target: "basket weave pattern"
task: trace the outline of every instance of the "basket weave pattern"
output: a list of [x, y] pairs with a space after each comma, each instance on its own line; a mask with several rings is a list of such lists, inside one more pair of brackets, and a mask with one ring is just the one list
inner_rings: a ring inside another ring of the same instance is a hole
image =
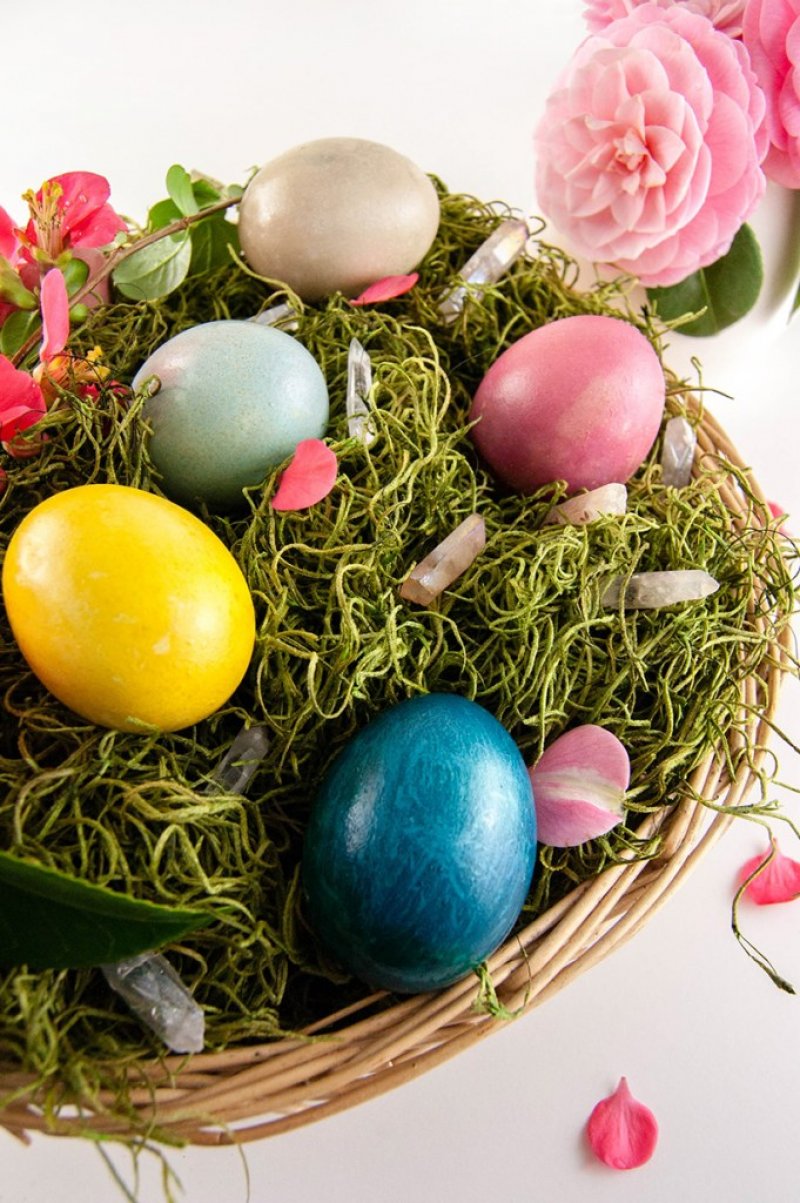
[[[34, 1129], [75, 1136], [87, 1131], [125, 1138], [134, 1128], [203, 1146], [261, 1139], [321, 1119], [391, 1089], [446, 1060], [493, 1032], [503, 1022], [475, 1007], [476, 981], [472, 975], [441, 992], [414, 996], [372, 1014], [385, 995], [378, 993], [311, 1026], [306, 1032], [326, 1039], [287, 1039], [190, 1057], [171, 1057], [139, 1065], [129, 1076], [135, 1120], [111, 1112], [112, 1094], [90, 1101], [65, 1097], [66, 1110], [55, 1122], [38, 1108], [33, 1077], [0, 1064], [0, 1096], [16, 1096], [0, 1113], [0, 1125], [21, 1138]], [[715, 748], [693, 772], [678, 803], [646, 818], [637, 834], [662, 836], [658, 858], [618, 864], [578, 887], [510, 939], [489, 959], [488, 966], [500, 1003], [511, 1011], [526, 1011], [552, 996], [635, 934], [676, 889], [733, 818], [703, 805], [704, 800], [730, 811], [745, 800], [764, 762], [782, 675], [788, 667], [790, 629], [787, 623], [760, 670], [742, 684], [740, 724], [728, 735], [728, 748]], [[716, 467], [720, 457], [743, 469], [741, 459], [715, 420], [705, 411], [699, 431], [695, 473], [707, 455]], [[731, 517], [732, 536], [744, 531], [754, 521], [746, 500], [732, 476], [719, 487]], [[769, 616], [760, 616], [754, 596], [752, 625], [766, 632], [772, 629]], [[748, 479], [754, 496], [764, 501], [756, 481]], [[732, 777], [727, 768], [730, 759], [739, 766]]]

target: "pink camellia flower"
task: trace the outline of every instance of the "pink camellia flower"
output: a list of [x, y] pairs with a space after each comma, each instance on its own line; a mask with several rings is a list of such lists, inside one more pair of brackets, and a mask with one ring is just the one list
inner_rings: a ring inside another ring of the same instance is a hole
[[678, 4], [665, 8], [648, 2], [582, 43], [549, 100], [536, 132], [538, 200], [543, 210], [583, 257], [610, 264], [639, 277], [646, 286], [671, 285], [722, 256], [764, 192], [765, 180], [759, 165], [766, 150], [765, 102], [743, 45], [716, 30], [707, 19]]
[[[708, 18], [718, 29], [732, 37], [740, 37], [742, 33], [742, 21], [746, 0], [650, 0], [660, 7], [665, 8], [676, 4]], [[588, 27], [592, 32], [599, 32], [613, 21], [628, 15], [637, 7], [648, 0], [584, 0], [585, 8], [584, 16]]]
[[769, 178], [789, 188], [800, 188], [800, 0], [749, 0], [744, 19], [744, 43], [749, 52], [757, 78], [766, 95], [767, 123], [770, 144], [763, 168]]

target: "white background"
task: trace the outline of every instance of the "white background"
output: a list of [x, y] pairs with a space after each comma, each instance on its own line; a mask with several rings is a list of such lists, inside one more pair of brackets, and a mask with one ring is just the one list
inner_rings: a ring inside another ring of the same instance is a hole
[[[763, 832], [743, 822], [735, 826], [673, 901], [629, 945], [545, 1005], [469, 1052], [399, 1091], [305, 1130], [247, 1147], [253, 1203], [459, 1201], [697, 1203], [711, 1198], [733, 1203], [797, 1203], [800, 1187], [795, 1150], [800, 1123], [800, 1000], [781, 994], [738, 948], [729, 931], [729, 903], [738, 866], [764, 846]], [[299, 141], [330, 135], [363, 136], [391, 144], [457, 189], [533, 207], [531, 132], [558, 71], [583, 35], [580, 0], [402, 0], [321, 0], [129, 3], [47, 0], [11, 6], [4, 0], [0, 30], [3, 130], [0, 146], [0, 204], [22, 218], [21, 192], [58, 172], [84, 168], [108, 175], [116, 208], [140, 218], [163, 191], [164, 172], [175, 160], [229, 182]], [[800, 320], [789, 330], [776, 266], [794, 266], [787, 231], [799, 211], [792, 198], [775, 193], [761, 209], [755, 224], [768, 243], [771, 288], [757, 313], [721, 339], [677, 346], [671, 360], [682, 368], [692, 353], [703, 357], [707, 381], [733, 394], [712, 404], [772, 497], [800, 516], [800, 480], [796, 451]], [[119, 1197], [94, 1147], [78, 1142], [39, 1138], [26, 1150], [0, 1130], [0, 1203], [111, 1201]], [[589, 1110], [623, 1075], [661, 1121], [661, 1139], [652, 1163], [626, 1175], [592, 1162], [581, 1135]], [[247, 1185], [237, 1150], [169, 1152], [190, 1203], [244, 1203]], [[800, 987], [799, 903], [743, 911], [748, 933]], [[161, 1200], [157, 1166], [143, 1161], [140, 1203]], [[783, 706], [782, 723], [800, 737], [800, 692], [792, 689]], [[788, 749], [781, 754], [783, 777], [800, 787], [799, 761]], [[115, 1162], [129, 1175], [127, 1156], [116, 1152]]]

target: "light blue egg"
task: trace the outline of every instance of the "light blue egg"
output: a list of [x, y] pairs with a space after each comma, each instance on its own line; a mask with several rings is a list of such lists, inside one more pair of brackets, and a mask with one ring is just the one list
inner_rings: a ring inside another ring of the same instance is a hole
[[484, 708], [458, 695], [432, 694], [398, 704], [380, 715], [352, 738], [331, 767], [315, 801], [304, 845], [303, 882], [309, 918], [320, 939], [350, 971], [370, 984], [401, 993], [440, 988], [468, 974], [504, 940], [517, 920], [530, 885], [536, 854], [536, 822], [530, 779], [521, 753], [503, 726]]
[[144, 405], [143, 416], [153, 429], [148, 450], [165, 492], [176, 501], [191, 504], [201, 499], [211, 508], [231, 508], [242, 503], [242, 488], [259, 484], [277, 464], [289, 457], [299, 441], [324, 435], [330, 409], [327, 389], [323, 374], [311, 354], [291, 335], [257, 323], [233, 320], [204, 323], [182, 332], [160, 346], [139, 369], [133, 380], [134, 389], [140, 389], [148, 378], [157, 377], [161, 387]]

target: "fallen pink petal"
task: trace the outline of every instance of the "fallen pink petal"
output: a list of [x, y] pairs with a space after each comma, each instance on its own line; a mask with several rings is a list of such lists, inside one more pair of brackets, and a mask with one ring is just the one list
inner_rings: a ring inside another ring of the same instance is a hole
[[748, 860], [741, 868], [738, 879], [740, 886], [763, 865], [764, 867], [753, 879], [746, 888], [744, 895], [747, 899], [759, 905], [766, 905], [792, 901], [800, 896], [800, 863], [782, 853], [776, 840], [773, 842], [774, 854], [770, 860], [769, 851], [758, 855]]
[[279, 511], [291, 511], [309, 508], [327, 496], [335, 483], [338, 467], [336, 455], [322, 440], [309, 439], [298, 442], [292, 461], [281, 475], [276, 493], [271, 501], [272, 508]]
[[62, 272], [58, 269], [50, 269], [42, 280], [40, 302], [41, 306], [43, 339], [40, 351], [40, 359], [45, 363], [63, 350], [69, 337], [69, 300], [65, 280]]
[[570, 730], [555, 740], [544, 752], [537, 763], [528, 769], [533, 791], [537, 822], [537, 837], [540, 842], [555, 847], [573, 847], [607, 833], [624, 818], [626, 793], [630, 779], [630, 762], [626, 749], [612, 733], [597, 725], [588, 724]]
[[419, 280], [419, 274], [415, 272], [407, 275], [398, 275], [385, 277], [372, 284], [357, 297], [351, 300], [351, 305], [359, 306], [378, 303], [394, 299], [405, 294], [411, 290]]
[[632, 1169], [642, 1165], [652, 1157], [658, 1138], [658, 1124], [651, 1110], [632, 1096], [624, 1075], [614, 1092], [595, 1106], [588, 1120], [587, 1133], [590, 1146], [597, 1157], [611, 1168], [623, 1170]]

